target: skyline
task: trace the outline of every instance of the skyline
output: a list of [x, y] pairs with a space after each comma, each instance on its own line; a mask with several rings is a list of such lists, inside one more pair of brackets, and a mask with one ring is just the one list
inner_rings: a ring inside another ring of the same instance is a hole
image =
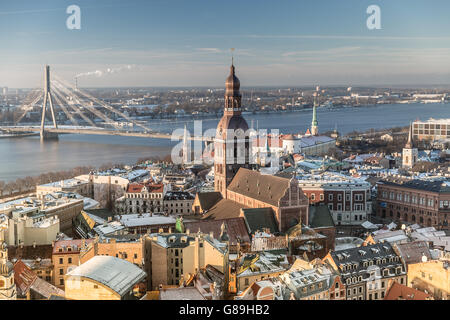
[[[423, 0], [411, 4], [404, 0], [393, 3], [382, 1], [348, 1], [344, 4], [328, 1], [313, 4], [305, 1], [248, 1], [242, 4], [237, 1], [215, 2], [201, 0], [192, 2], [180, 1], [97, 1], [95, 5], [88, 1], [48, 1], [0, 4], [0, 29], [8, 31], [0, 33], [0, 58], [1, 64], [0, 85], [17, 89], [42, 86], [43, 65], [50, 64], [53, 72], [71, 82], [77, 74], [102, 71], [103, 76], [94, 75], [78, 77], [79, 87], [188, 87], [221, 86], [231, 59], [230, 47], [236, 48], [234, 55], [239, 77], [246, 86], [312, 86], [316, 84], [327, 86], [373, 86], [450, 84], [450, 35], [445, 33], [450, 24], [445, 15], [450, 5], [444, 1], [434, 1], [432, 7]], [[81, 30], [67, 30], [65, 23], [67, 18], [66, 7], [75, 3], [81, 7]], [[366, 26], [366, 9], [372, 3], [381, 7], [381, 30], [369, 30]], [[107, 73], [108, 69], [121, 70]]]

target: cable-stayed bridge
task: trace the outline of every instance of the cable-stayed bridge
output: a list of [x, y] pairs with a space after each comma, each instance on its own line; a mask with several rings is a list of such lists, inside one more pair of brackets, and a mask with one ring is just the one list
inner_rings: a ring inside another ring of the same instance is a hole
[[[23, 112], [15, 121], [15, 125], [11, 126], [0, 126], [0, 131], [10, 134], [25, 135], [38, 132], [42, 140], [58, 139], [58, 134], [77, 134], [100, 135], [109, 135], [164, 139], [187, 139], [185, 134], [175, 135], [165, 133], [155, 132], [139, 121], [133, 119], [124, 113], [105, 102], [78, 88], [74, 87], [69, 83], [57, 76], [53, 76], [54, 80], [50, 78], [50, 67], [45, 65], [44, 82], [44, 90], [32, 90], [26, 100], [31, 100], [31, 102], [22, 106]], [[19, 125], [20, 121], [24, 118], [26, 114], [34, 108], [42, 100], [42, 109], [41, 122], [40, 126], [23, 126]], [[58, 126], [55, 115], [57, 106], [61, 109], [73, 125], [68, 126]], [[198, 140], [205, 141], [205, 143], [214, 141], [212, 137], [196, 136], [187, 136], [188, 140]], [[89, 112], [96, 118], [101, 120], [106, 125], [110, 126], [110, 129], [98, 126], [97, 123], [87, 116]], [[52, 126], [46, 126], [46, 118], [48, 115], [48, 111], [50, 111]], [[132, 124], [133, 130], [124, 130], [124, 124]], [[120, 120], [115, 120], [110, 117], [118, 118]], [[81, 122], [87, 125], [81, 125]]]

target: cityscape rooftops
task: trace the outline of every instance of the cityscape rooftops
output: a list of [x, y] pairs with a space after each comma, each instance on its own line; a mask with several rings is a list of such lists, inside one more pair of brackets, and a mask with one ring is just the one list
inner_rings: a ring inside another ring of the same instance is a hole
[[69, 188], [80, 185], [85, 184], [88, 182], [74, 178], [72, 178], [70, 179], [63, 180], [47, 183], [40, 186], [42, 187], [46, 187], [65, 188]]
[[267, 251], [261, 252], [254, 254], [247, 254], [242, 257], [240, 263], [240, 268], [237, 274], [238, 277], [251, 276], [259, 274], [263, 274], [281, 272], [285, 271], [289, 265], [288, 262], [285, 250], [275, 250], [271, 251]]
[[139, 193], [143, 192], [154, 193], [163, 193], [164, 191], [164, 184], [160, 183], [161, 184], [143, 183], [130, 183], [127, 190], [127, 193]]
[[192, 194], [188, 192], [184, 192], [180, 191], [181, 192], [167, 192], [164, 197], [164, 200], [191, 200], [195, 199], [195, 196]]
[[173, 216], [158, 215], [150, 213], [145, 213], [143, 214], [128, 214], [119, 216], [118, 218], [121, 224], [126, 227], [148, 226], [155, 225], [175, 224], [176, 220]]
[[83, 243], [85, 246], [89, 245], [92, 241], [93, 243], [94, 239], [74, 239], [72, 240], [63, 240], [55, 241], [54, 243], [53, 250], [53, 254], [64, 254], [68, 253], [71, 254], [78, 253], [81, 251]]
[[111, 221], [94, 227], [94, 231], [101, 237], [104, 237], [113, 234], [117, 234], [117, 233], [122, 231], [123, 233], [125, 230], [125, 226], [119, 221]]
[[365, 181], [365, 179], [361, 178], [357, 178], [339, 173], [335, 172], [325, 172], [318, 174], [297, 174], [296, 176], [298, 180], [300, 185], [312, 185], [316, 184], [322, 186], [327, 185], [331, 186], [342, 185], [350, 185], [357, 186], [366, 187], [370, 186], [369, 182]]
[[388, 289], [384, 300], [429, 300], [433, 297], [426, 293], [409, 287], [401, 284], [393, 280], [391, 287]]
[[450, 193], [450, 183], [446, 181], [433, 181], [414, 179], [415, 180], [401, 179], [384, 179], [378, 182], [378, 184], [381, 184], [401, 187], [426, 191], [442, 193]]
[[368, 267], [371, 265], [377, 266], [381, 268], [388, 268], [400, 265], [402, 264], [397, 255], [390, 244], [386, 242], [387, 243], [381, 243], [336, 251], [330, 253], [334, 261], [334, 262], [341, 272], [341, 276], [345, 277], [350, 276], [356, 273], [366, 272]]

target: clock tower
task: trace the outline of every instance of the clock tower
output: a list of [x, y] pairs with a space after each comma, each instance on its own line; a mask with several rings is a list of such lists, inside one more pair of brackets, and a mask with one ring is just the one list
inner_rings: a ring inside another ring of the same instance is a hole
[[240, 82], [236, 76], [233, 62], [230, 68], [230, 73], [226, 80], [226, 85], [224, 107], [224, 114], [217, 127], [214, 145], [214, 162], [215, 190], [222, 193], [223, 198], [226, 198], [226, 189], [229, 184], [237, 172], [241, 167], [250, 168], [250, 140], [247, 121], [242, 117], [241, 103]]

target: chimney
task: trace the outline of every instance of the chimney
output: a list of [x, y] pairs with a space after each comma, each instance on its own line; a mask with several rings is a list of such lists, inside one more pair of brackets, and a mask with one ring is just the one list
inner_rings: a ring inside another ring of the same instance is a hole
[[36, 248], [36, 241], [33, 241], [33, 248]]
[[188, 229], [187, 228], [185, 233], [188, 235], [190, 234], [190, 230]]

